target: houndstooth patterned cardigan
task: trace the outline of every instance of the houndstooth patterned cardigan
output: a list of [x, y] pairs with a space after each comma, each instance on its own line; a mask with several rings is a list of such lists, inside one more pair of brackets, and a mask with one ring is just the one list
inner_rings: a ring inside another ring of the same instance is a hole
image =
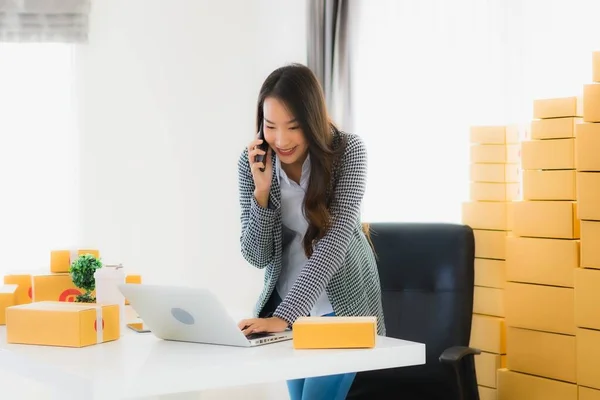
[[[335, 135], [346, 135], [346, 148], [339, 162], [334, 167], [334, 178], [333, 195], [330, 207], [332, 223], [326, 235], [316, 243], [313, 253], [290, 291], [272, 314], [292, 324], [298, 317], [308, 315], [320, 294], [325, 289], [336, 316], [377, 316], [377, 333], [385, 336], [385, 325], [382, 308], [380, 282], [374, 255], [363, 231], [360, 216], [360, 208], [366, 184], [367, 166], [367, 153], [364, 143], [357, 135], [341, 132]], [[273, 175], [268, 207], [263, 209], [254, 198], [254, 184], [248, 160], [248, 150], [244, 149], [238, 163], [241, 216], [241, 251], [245, 259], [256, 268], [265, 269], [264, 286], [255, 307], [255, 316], [259, 315], [275, 288], [282, 266], [282, 251], [284, 244], [284, 235], [281, 216], [281, 195], [279, 183], [275, 175], [275, 154], [272, 158]], [[340, 143], [339, 136], [333, 143]]]

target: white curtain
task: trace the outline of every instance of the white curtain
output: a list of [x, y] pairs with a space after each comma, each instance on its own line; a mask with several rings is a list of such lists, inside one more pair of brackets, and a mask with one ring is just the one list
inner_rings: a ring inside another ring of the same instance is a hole
[[454, 0], [380, 0], [355, 2], [351, 13], [358, 27], [353, 54], [353, 115], [355, 131], [367, 141], [370, 164], [369, 181], [363, 209], [363, 221], [426, 221], [461, 222], [461, 203], [469, 198], [469, 126], [479, 124], [527, 123], [531, 120], [532, 102], [535, 97], [569, 96], [581, 93], [583, 84], [591, 81], [591, 53], [600, 48], [597, 18], [600, 11], [600, 2], [593, 0]]
[[78, 181], [78, 139], [73, 98], [72, 47], [67, 44], [0, 44], [0, 278], [8, 272], [30, 270], [49, 270], [50, 250], [76, 244], [79, 200]]

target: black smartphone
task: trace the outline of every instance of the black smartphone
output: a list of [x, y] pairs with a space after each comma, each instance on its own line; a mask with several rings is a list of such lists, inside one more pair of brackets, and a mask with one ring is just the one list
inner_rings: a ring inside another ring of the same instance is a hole
[[[258, 135], [258, 139], [264, 140], [262, 144], [258, 146], [258, 148], [264, 151], [265, 155], [256, 155], [255, 158], [255, 162], [266, 162], [266, 152], [267, 152], [269, 146], [264, 137], [264, 134], [263, 123], [261, 122]], [[261, 172], [265, 172], [265, 168], [260, 168]]]

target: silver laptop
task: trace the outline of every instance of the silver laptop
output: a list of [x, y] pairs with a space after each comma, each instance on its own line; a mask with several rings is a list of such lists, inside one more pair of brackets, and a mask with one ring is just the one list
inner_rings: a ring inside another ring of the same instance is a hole
[[179, 341], [247, 347], [262, 345], [292, 339], [292, 333], [289, 329], [280, 333], [267, 333], [244, 335], [237, 325], [237, 321], [234, 320], [214, 294], [207, 289], [171, 286], [139, 284], [120, 284], [119, 289], [128, 300], [143, 322], [154, 335], [165, 340]]

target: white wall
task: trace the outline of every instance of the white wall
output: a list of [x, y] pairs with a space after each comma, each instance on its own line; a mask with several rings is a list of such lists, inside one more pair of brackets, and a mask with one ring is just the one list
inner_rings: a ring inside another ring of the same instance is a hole
[[262, 273], [247, 265], [239, 253], [240, 228], [237, 183], [237, 162], [240, 152], [253, 137], [255, 104], [261, 83], [272, 69], [289, 62], [305, 62], [305, 1], [250, 0], [103, 0], [95, 2], [91, 18], [90, 44], [81, 48], [78, 58], [81, 142], [81, 207], [80, 236], [85, 245], [99, 248], [106, 263], [122, 263], [131, 271], [140, 271], [146, 283], [179, 284], [210, 287], [230, 306], [250, 312], [262, 284]]

